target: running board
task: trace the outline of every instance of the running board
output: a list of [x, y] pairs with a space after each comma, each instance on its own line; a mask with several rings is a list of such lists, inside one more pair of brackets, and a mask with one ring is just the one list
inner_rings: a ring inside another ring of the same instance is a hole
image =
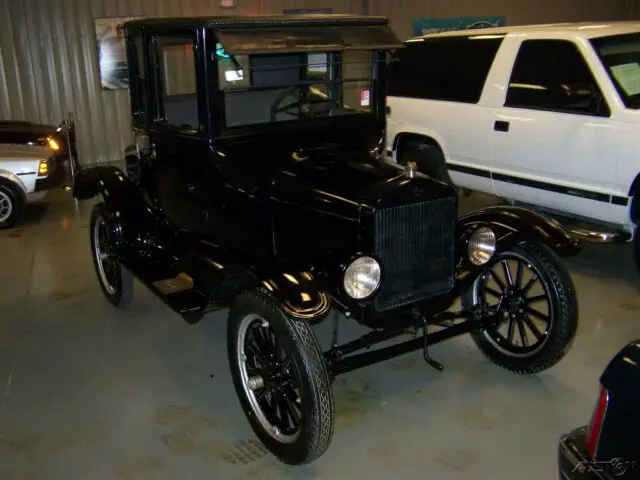
[[603, 244], [618, 243], [623, 243], [628, 242], [631, 238], [631, 234], [625, 231], [613, 232], [598, 231], [584, 228], [572, 228], [570, 230], [573, 235], [586, 242]]

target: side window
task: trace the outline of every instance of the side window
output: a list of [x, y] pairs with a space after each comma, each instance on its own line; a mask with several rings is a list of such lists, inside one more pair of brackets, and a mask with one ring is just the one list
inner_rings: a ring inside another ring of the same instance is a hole
[[198, 105], [196, 83], [196, 69], [194, 45], [194, 39], [186, 37], [158, 37], [156, 41], [157, 47], [157, 59], [159, 67], [158, 73], [159, 99], [161, 103], [162, 121], [168, 125], [185, 129], [199, 130]]
[[133, 88], [135, 93], [134, 118], [145, 119], [149, 113], [148, 96], [148, 87], [146, 81], [146, 77], [145, 62], [144, 58], [145, 54], [145, 44], [142, 36], [138, 35], [135, 40], [134, 45], [134, 55], [136, 59], [135, 65], [130, 68], [135, 69], [134, 82]]
[[432, 38], [421, 41], [407, 43], [407, 47], [398, 52], [398, 59], [392, 62], [388, 82], [388, 95], [395, 96], [476, 104], [480, 99], [489, 72], [502, 41], [502, 36], [490, 36], [474, 35], [442, 38]]
[[573, 42], [565, 40], [526, 40], [522, 44], [516, 58], [508, 88], [505, 106], [512, 107], [556, 111], [569, 113], [593, 115], [601, 114], [607, 108], [602, 103], [602, 97], [594, 77], [579, 49]]

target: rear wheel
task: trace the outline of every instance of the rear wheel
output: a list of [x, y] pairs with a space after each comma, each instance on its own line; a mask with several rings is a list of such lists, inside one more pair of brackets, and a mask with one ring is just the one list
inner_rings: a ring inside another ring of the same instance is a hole
[[509, 250], [497, 254], [463, 298], [464, 309], [483, 306], [498, 315], [495, 323], [471, 334], [473, 339], [483, 353], [496, 364], [514, 372], [522, 374], [536, 373], [548, 369], [560, 361], [566, 354], [576, 334], [578, 323], [578, 310], [575, 289], [570, 275], [555, 253], [546, 246], [532, 243], [522, 243]]
[[90, 223], [90, 237], [93, 262], [101, 289], [106, 298], [112, 305], [122, 308], [128, 307], [132, 299], [133, 289], [133, 277], [131, 273], [120, 265], [113, 250], [114, 242], [107, 220], [108, 216], [104, 204], [96, 204], [92, 211]]
[[229, 312], [227, 341], [230, 367], [235, 389], [243, 410], [254, 432], [266, 447], [282, 462], [293, 465], [313, 462], [325, 452], [331, 441], [334, 425], [334, 401], [329, 377], [323, 355], [312, 329], [305, 321], [292, 319], [286, 316], [271, 299], [257, 292], [245, 292], [237, 298]]
[[0, 229], [9, 229], [16, 225], [21, 218], [24, 204], [24, 198], [17, 190], [17, 188], [5, 183], [0, 182]]

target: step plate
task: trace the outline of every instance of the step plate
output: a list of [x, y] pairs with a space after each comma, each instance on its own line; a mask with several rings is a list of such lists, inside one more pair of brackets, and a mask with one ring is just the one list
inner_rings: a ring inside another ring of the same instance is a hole
[[164, 279], [153, 282], [153, 287], [164, 295], [169, 295], [193, 289], [194, 285], [193, 278], [183, 272], [182, 272], [172, 278]]

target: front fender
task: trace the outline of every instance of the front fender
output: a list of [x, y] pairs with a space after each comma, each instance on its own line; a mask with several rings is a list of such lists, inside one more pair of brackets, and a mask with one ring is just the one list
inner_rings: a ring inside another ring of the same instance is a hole
[[264, 288], [265, 292], [279, 303], [285, 313], [296, 319], [303, 319], [315, 323], [325, 318], [331, 308], [331, 295], [321, 287], [310, 272], [289, 269], [275, 273], [275, 269], [257, 269], [252, 271], [254, 278], [260, 282]]
[[[163, 225], [162, 218], [144, 199], [136, 185], [118, 168], [113, 166], [97, 166], [80, 170], [75, 179], [73, 187], [73, 195], [75, 199], [86, 200], [101, 195], [108, 211], [120, 222], [122, 227], [132, 232], [150, 232], [156, 230], [159, 225]], [[127, 235], [130, 239], [134, 237]]]
[[533, 210], [521, 207], [500, 205], [495, 205], [480, 209], [458, 218], [458, 238], [462, 244], [466, 241], [466, 234], [475, 226], [486, 225], [491, 227], [496, 233], [498, 250], [508, 249], [518, 243], [525, 241], [537, 241], [547, 245], [559, 255], [565, 257], [577, 255], [581, 250], [581, 241], [560, 223], [556, 220]]

